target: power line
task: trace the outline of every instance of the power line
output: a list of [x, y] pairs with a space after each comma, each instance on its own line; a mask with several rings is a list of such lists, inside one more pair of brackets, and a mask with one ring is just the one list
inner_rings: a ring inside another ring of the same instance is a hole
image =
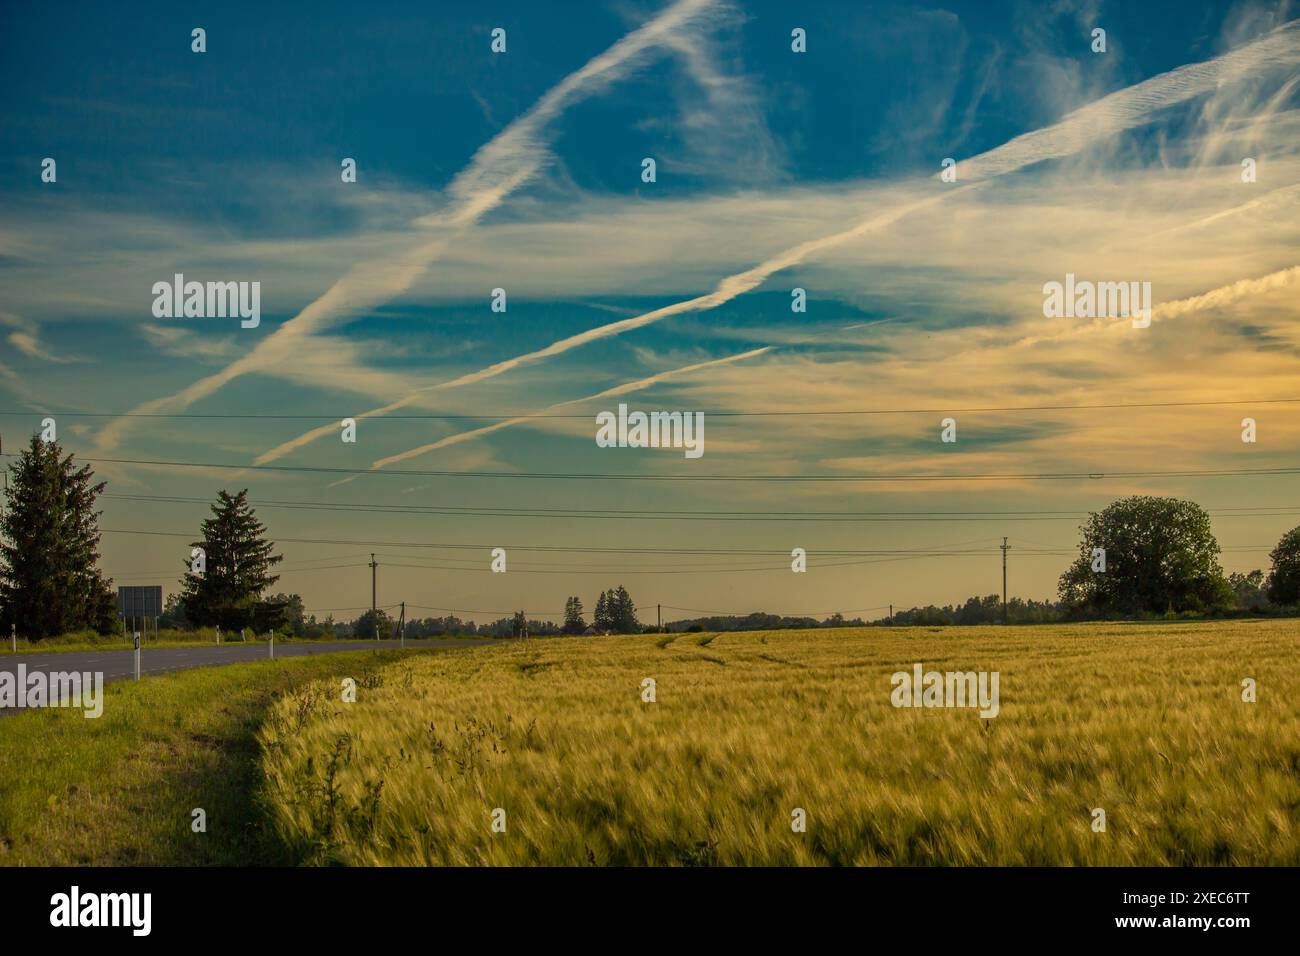
[[[782, 409], [751, 411], [703, 411], [709, 417], [811, 417], [1035, 411], [1103, 410], [1147, 408], [1231, 406], [1296, 403], [1300, 397], [1263, 399], [1071, 404], [1014, 405], [1008, 406], [930, 407], [877, 409]], [[67, 411], [49, 412], [15, 411], [0, 411], [0, 417], [28, 417], [37, 414], [76, 418], [172, 419], [185, 420], [259, 420], [331, 422], [351, 417], [372, 421], [395, 420], [440, 421], [491, 421], [511, 419], [540, 420], [552, 419], [587, 420], [592, 418], [591, 414], [494, 412], [477, 414], [436, 413], [411, 413], [369, 417], [352, 412], [339, 415], [264, 413], [164, 413]]]
[[309, 613], [313, 614], [320, 613], [331, 613], [337, 611], [345, 611], [368, 610], [368, 607], [349, 607], [347, 608], [304, 608], [304, 613]]
[[[303, 608], [304, 613], [311, 613], [341, 611], [368, 611], [372, 609], [368, 606], [357, 606], [355, 607], [317, 608]], [[396, 604], [381, 608], [386, 611], [399, 606]]]
[[[696, 576], [712, 574], [785, 573], [790, 570], [787, 563], [772, 565], [742, 566], [703, 566], [687, 569], [676, 567], [657, 567], [635, 568], [619, 565], [609, 565], [598, 568], [588, 567], [549, 566], [545, 568], [513, 568], [509, 573], [517, 575], [617, 576], [666, 575], [690, 574]], [[933, 551], [882, 557], [819, 561], [816, 566], [822, 569], [836, 569], [933, 558], [986, 558], [989, 551]], [[489, 568], [479, 564], [406, 564], [389, 562], [384, 566], [425, 571], [441, 571], [480, 574], [491, 573]], [[1036, 556], [1075, 557], [1078, 551], [1031, 551]], [[1267, 545], [1250, 548], [1223, 548], [1223, 552], [1267, 553], [1270, 549]], [[112, 580], [138, 580], [157, 577], [157, 575], [109, 575]], [[344, 566], [351, 568], [368, 567], [359, 564]]]
[[[789, 548], [763, 549], [673, 548], [615, 548], [596, 546], [527, 545], [496, 542], [492, 543], [416, 542], [366, 541], [346, 539], [297, 538], [277, 537], [276, 543], [357, 545], [368, 544], [377, 547], [397, 547], [487, 551], [498, 547], [515, 551], [573, 553], [695, 555], [788, 556]], [[818, 549], [817, 554], [838, 556], [892, 555], [935, 552], [935, 548], [923, 549], [870, 549], [856, 550], [834, 549]], [[101, 533], [180, 537], [192, 537], [192, 532], [147, 530], [141, 529], [101, 529]], [[961, 547], [975, 542], [963, 542], [950, 547]], [[985, 553], [986, 549], [977, 549], [966, 553]], [[956, 551], [942, 553], [963, 553]]]
[[[485, 544], [458, 543], [454, 544], [430, 543], [434, 547], [444, 547], [454, 550], [481, 550], [499, 547], [508, 550], [525, 551], [630, 554], [697, 555], [726, 556], [739, 555], [760, 557], [779, 555], [785, 557], [789, 555], [789, 548], [763, 549], [678, 548], [640, 547], [617, 548], [597, 546], [527, 545], [499, 543]], [[935, 550], [935, 548], [900, 550], [842, 551], [818, 550], [818, 554], [858, 555], [873, 554], [916, 553]], [[947, 543], [944, 548], [964, 548], [996, 539], [982, 538]], [[407, 560], [412, 559], [411, 555], [388, 555]]]
[[[1248, 469], [1211, 469], [1036, 473], [985, 473], [936, 475], [914, 474], [842, 475], [700, 475], [680, 474], [662, 475], [614, 473], [466, 471], [391, 469], [383, 470], [316, 466], [285, 466], [106, 458], [80, 458], [81, 461], [99, 464], [125, 464], [164, 467], [224, 469], [228, 470], [415, 477], [656, 481], [755, 482], [838, 482], [1056, 480], [1097, 480], [1109, 478], [1232, 477], [1268, 477], [1300, 474], [1300, 466]], [[18, 457], [17, 453], [4, 453], [2, 457]]]
[[[670, 564], [627, 565], [623, 564], [611, 564], [607, 561], [589, 564], [579, 564], [568, 562], [562, 565], [558, 565], [551, 561], [536, 561], [532, 562], [513, 560], [509, 566], [511, 571], [526, 570], [531, 568], [550, 569], [562, 568], [567, 571], [608, 573], [612, 571], [641, 572], [676, 571], [687, 573], [696, 570], [717, 569], [728, 565], [713, 563], [685, 563], [675, 560]], [[443, 567], [443, 565], [413, 564], [389, 561], [384, 566], [421, 569]], [[469, 559], [447, 558], [448, 561], [460, 561], [459, 565], [452, 566], [473, 570], [479, 569], [483, 566], [481, 562], [469, 563]], [[757, 569], [770, 568], [770, 564], [748, 565], [737, 567]]]
[[[309, 565], [315, 565], [323, 561], [338, 561], [366, 556], [363, 554], [347, 554], [343, 555], [333, 555], [324, 557], [297, 559], [280, 563], [275, 566], [276, 572], [283, 572], [287, 570], [313, 570]], [[182, 561], [184, 566], [188, 568], [189, 560]], [[171, 573], [170, 569], [164, 572], [152, 572], [155, 573]], [[127, 573], [146, 573], [146, 572], [132, 572]], [[356, 565], [345, 565], [349, 567]]]
[[[641, 567], [611, 564], [571, 566], [545, 562], [517, 562], [511, 573], [557, 575], [648, 575], [766, 573], [788, 571], [787, 550], [729, 549], [602, 548], [598, 547], [510, 545], [498, 546], [522, 552], [676, 555], [703, 555], [721, 557], [781, 557], [780, 563], [735, 565], [720, 564], [684, 565], [678, 562], [663, 566], [654, 565]], [[978, 542], [959, 542], [947, 546], [927, 549], [871, 549], [867, 550], [813, 549], [818, 568], [833, 569], [932, 558], [987, 557], [997, 547], [965, 547]], [[486, 563], [453, 558], [431, 559], [434, 563], [411, 563], [410, 555], [397, 555], [398, 561], [386, 561], [385, 566], [410, 570], [473, 573], [489, 573], [491, 569]], [[422, 543], [389, 543], [390, 546], [485, 551], [489, 546], [480, 544]], [[1079, 551], [1071, 548], [1024, 547], [1018, 550], [1037, 556], [1074, 557]], [[1272, 550], [1270, 545], [1242, 545], [1222, 548], [1222, 552], [1243, 552], [1260, 553]], [[108, 533], [184, 536], [182, 532], [160, 532], [105, 529]], [[366, 563], [300, 569], [305, 571], [368, 566], [373, 568], [378, 565]], [[319, 539], [278, 539], [283, 542], [317, 544]], [[391, 556], [376, 554], [373, 558]]]
[[[184, 574], [180, 568], [165, 571], [112, 573], [106, 575], [114, 580], [137, 580], [142, 579], [174, 576]], [[362, 564], [341, 564], [302, 568], [273, 568], [276, 576], [306, 572], [364, 567]]]
[[[327, 557], [298, 559], [275, 565], [273, 569], [277, 575], [287, 573], [344, 568], [351, 568], [363, 566], [355, 563], [318, 566], [321, 561], [339, 561], [359, 557], [365, 557], [365, 552], [356, 554], [332, 555]], [[116, 579], [170, 576], [179, 572], [184, 573], [189, 561], [184, 561], [181, 568], [177, 568], [149, 572], [133, 571], [111, 574], [109, 576]]]
[[[631, 568], [619, 565], [609, 565], [602, 568], [553, 566], [544, 569], [516, 568], [508, 572], [513, 574], [576, 575], [665, 575], [688, 574], [696, 575], [742, 573], [789, 572], [789, 563], [767, 566], [704, 566], [688, 569], [674, 567], [654, 568]], [[817, 568], [832, 569], [929, 558], [985, 558], [998, 549], [983, 551], [932, 551], [882, 557], [835, 561], [818, 561]], [[396, 564], [390, 563], [385, 566], [413, 569], [476, 573], [489, 573], [490, 568], [480, 565], [423, 564], [419, 565]], [[1037, 556], [1076, 557], [1079, 551], [1071, 550], [1027, 552]], [[1260, 546], [1253, 548], [1223, 548], [1224, 552], [1268, 553], [1272, 546]]]
[[[1090, 512], [1086, 511], [1052, 510], [979, 511], [915, 511], [799, 512], [789, 511], [669, 510], [562, 509], [520, 507], [384, 505], [303, 500], [254, 499], [256, 507], [348, 513], [483, 517], [516, 517], [675, 521], [705, 520], [712, 521], [861, 521], [873, 522], [916, 521], [1072, 520]], [[1300, 505], [1208, 509], [1208, 514], [1225, 517], [1268, 517], [1300, 515]], [[211, 498], [159, 495], [126, 494], [103, 494], [104, 499], [174, 503], [211, 504]]]
[[[499, 543], [402, 542], [344, 539], [300, 538], [276, 537], [277, 543], [420, 548], [434, 548], [450, 550], [490, 550], [497, 547], [518, 551], [629, 554], [663, 554], [771, 556], [777, 555], [788, 556], [788, 549], [634, 548], [615, 548], [591, 546], [526, 545]], [[931, 549], [810, 549], [821, 555], [841, 556], [985, 553], [995, 551], [996, 547], [980, 549], [954, 550]], [[141, 529], [101, 529], [101, 534], [131, 534], [151, 536], [192, 537], [193, 532], [147, 530]], [[1222, 550], [1256, 550], [1275, 546], [1262, 544], [1236, 546]], [[954, 549], [973, 542], [966, 542], [948, 546]], [[1040, 552], [1045, 553], [1076, 553], [1075, 549], [1061, 552]], [[1036, 554], [1032, 549], [1022, 549]]]
[[[621, 576], [628, 575], [654, 575], [744, 573], [789, 572], [789, 564], [770, 566], [724, 567], [719, 566], [687, 570], [671, 568], [657, 569], [631, 569], [615, 565], [602, 569], [554, 567], [546, 569], [512, 569], [511, 574], [578, 575]], [[856, 566], [929, 557], [973, 557], [977, 554], [954, 554], [942, 552], [885, 558], [821, 563], [818, 567], [831, 568]], [[477, 566], [433, 565], [389, 565], [390, 568], [395, 566], [428, 570], [476, 573], [490, 573], [490, 568]]]

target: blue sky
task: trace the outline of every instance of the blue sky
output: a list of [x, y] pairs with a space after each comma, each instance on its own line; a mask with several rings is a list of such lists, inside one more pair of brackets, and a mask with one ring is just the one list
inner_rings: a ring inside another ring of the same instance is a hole
[[[676, 4], [314, 4], [309, 15], [290, 5], [8, 5], [0, 17], [0, 427], [9, 447], [53, 413], [63, 442], [111, 482], [103, 522], [106, 569], [123, 583], [166, 583], [205, 507], [219, 488], [249, 486], [276, 538], [350, 543], [285, 542], [285, 586], [322, 609], [366, 604], [369, 572], [348, 562], [375, 549], [430, 567], [386, 570], [380, 603], [544, 613], [623, 581], [639, 602], [721, 611], [825, 612], [953, 600], [999, 588], [1001, 535], [1027, 553], [1012, 576], [1013, 593], [1050, 596], [1084, 513], [1124, 493], [1183, 494], [1212, 509], [1228, 569], [1255, 568], [1300, 511], [1284, 477], [1139, 477], [1090, 481], [698, 482], [691, 475], [854, 476], [1240, 469], [1293, 465], [1299, 440], [1297, 397], [1297, 13], [1291, 3], [727, 4], [690, 0]], [[890, 521], [689, 521], [500, 515], [371, 514], [270, 506], [277, 501], [349, 506], [770, 512], [883, 512]], [[1157, 321], [1142, 331], [1123, 322], [1043, 319], [1041, 286], [1069, 273], [1102, 281], [1152, 281]], [[706, 455], [595, 447], [593, 416], [617, 405], [706, 412]], [[234, 319], [156, 319], [150, 287], [179, 271], [191, 279], [261, 282], [262, 324], [246, 331]], [[940, 409], [1165, 402], [1245, 404], [958, 413], [958, 442], [939, 443]], [[633, 473], [672, 480], [626, 482], [399, 475], [397, 471]], [[764, 556], [607, 554], [593, 548], [754, 549]], [[1010, 521], [941, 518], [940, 511], [1062, 511]], [[926, 410], [869, 416], [751, 415], [754, 411]], [[486, 548], [510, 545], [512, 574], [490, 574]], [[506, 416], [540, 413], [578, 417], [531, 419], [477, 435], [472, 430]], [[260, 466], [247, 470], [131, 464], [108, 459]], [[831, 558], [828, 552], [932, 550], [977, 554], [878, 554]], [[809, 574], [789, 573], [790, 548], [809, 550]], [[339, 441], [341, 417], [360, 418], [357, 444]], [[1258, 443], [1240, 442], [1241, 418], [1259, 420]], [[956, 184], [937, 179], [942, 158], [958, 160]], [[342, 158], [357, 159], [358, 182], [340, 182]], [[808, 311], [790, 312], [792, 288], [807, 289]], [[490, 290], [507, 289], [507, 312], [490, 311]], [[207, 52], [190, 52], [192, 28], [207, 30]], [[807, 30], [807, 53], [791, 52], [792, 28]], [[57, 182], [41, 182], [42, 158], [57, 160]], [[507, 52], [488, 49], [493, 28], [506, 29]], [[359, 476], [268, 468], [357, 468]], [[657, 182], [641, 181], [642, 158], [657, 160]], [[1093, 28], [1106, 29], [1106, 52], [1091, 51]], [[1248, 156], [1259, 175], [1243, 183], [1239, 164]]]

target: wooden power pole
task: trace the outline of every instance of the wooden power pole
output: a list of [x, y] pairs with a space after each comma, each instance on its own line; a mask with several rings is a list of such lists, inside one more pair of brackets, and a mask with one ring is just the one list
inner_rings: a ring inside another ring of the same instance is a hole
[[1002, 545], [1000, 547], [1002, 554], [1002, 616], [1004, 626], [1008, 624], [1007, 601], [1007, 552], [1009, 548], [1007, 541], [1007, 537], [1004, 536]]

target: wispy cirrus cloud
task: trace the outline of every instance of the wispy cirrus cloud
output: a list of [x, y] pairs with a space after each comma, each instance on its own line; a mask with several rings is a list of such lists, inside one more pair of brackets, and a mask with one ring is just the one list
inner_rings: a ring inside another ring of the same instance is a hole
[[38, 324], [11, 312], [0, 312], [0, 326], [5, 326], [11, 329], [5, 338], [8, 344], [27, 357], [55, 364], [69, 364], [83, 360], [76, 357], [56, 354], [41, 340]]
[[1012, 139], [1008, 143], [960, 163], [961, 177], [967, 181], [1001, 175], [1035, 163], [1065, 157], [1125, 130], [1149, 121], [1154, 113], [1212, 91], [1222, 85], [1240, 81], [1257, 72], [1296, 68], [1300, 63], [1300, 19], [1281, 26], [1261, 38], [1205, 62], [1185, 65], [1111, 94], [1070, 113], [1059, 122]]

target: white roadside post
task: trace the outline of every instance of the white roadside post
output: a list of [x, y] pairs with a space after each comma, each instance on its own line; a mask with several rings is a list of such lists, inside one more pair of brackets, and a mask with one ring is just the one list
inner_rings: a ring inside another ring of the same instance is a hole
[[135, 680], [139, 681], [141, 677], [141, 662], [140, 639], [140, 632], [134, 632], [134, 674]]
[[270, 632], [269, 649], [269, 653], [270, 659], [274, 659], [274, 642], [275, 640], [274, 631], [273, 628]]
[[219, 646], [221, 643], [221, 632], [219, 624], [215, 629], [216, 633], [216, 642]]
[[240, 632], [241, 638], [241, 643], [246, 643], [245, 629], [240, 628]]

